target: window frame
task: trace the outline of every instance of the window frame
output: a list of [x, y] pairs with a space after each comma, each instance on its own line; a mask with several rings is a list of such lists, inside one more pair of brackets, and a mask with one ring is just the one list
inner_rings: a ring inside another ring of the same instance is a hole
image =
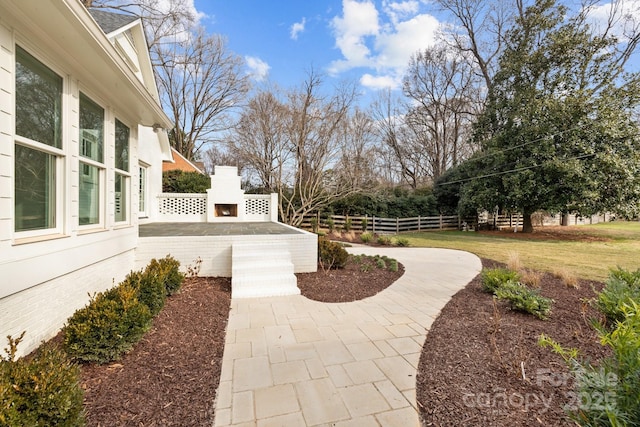
[[[104, 229], [106, 225], [106, 181], [107, 167], [106, 163], [107, 131], [108, 126], [107, 109], [101, 103], [97, 101], [85, 91], [81, 89], [78, 92], [78, 185], [78, 231], [83, 231], [95, 229]], [[83, 97], [100, 108], [102, 109], [102, 152], [101, 154], [102, 162], [83, 155], [83, 137], [82, 133], [83, 129], [80, 122], [81, 118], [82, 99]], [[82, 224], [80, 222], [81, 197], [80, 190], [80, 182], [84, 175], [84, 165], [98, 169], [98, 192], [97, 196], [98, 206], [98, 223]]]
[[[65, 189], [68, 156], [66, 151], [68, 147], [67, 141], [68, 129], [68, 109], [69, 79], [63, 71], [46, 59], [27, 43], [17, 39], [13, 45], [14, 49], [13, 62], [13, 129], [12, 155], [13, 159], [12, 218], [12, 229], [14, 240], [28, 239], [54, 235], [63, 235], [66, 223], [65, 208], [65, 198], [67, 193]], [[60, 148], [40, 142], [18, 134], [16, 126], [18, 105], [17, 96], [17, 86], [18, 52], [19, 48], [61, 79], [60, 108]], [[17, 230], [18, 223], [16, 185], [16, 149], [18, 145], [54, 157], [53, 191], [55, 192], [53, 199], [54, 206], [52, 209], [54, 226], [29, 230]]]
[[[131, 224], [131, 189], [132, 173], [130, 172], [132, 163], [131, 152], [131, 148], [132, 128], [126, 123], [114, 116], [114, 136], [113, 140], [114, 144], [113, 181], [113, 185], [112, 189], [113, 193], [113, 213], [114, 223], [116, 226], [127, 225]], [[119, 124], [127, 128], [128, 132], [127, 147], [127, 165], [128, 170], [121, 169], [116, 166], [118, 162], [117, 162], [116, 158], [119, 153], [115, 150], [118, 143], [117, 139], [118, 127]], [[125, 210], [124, 215], [124, 219], [120, 220], [117, 219], [116, 206], [116, 186], [117, 176], [121, 176], [123, 186], [125, 190], [125, 194], [120, 203]]]

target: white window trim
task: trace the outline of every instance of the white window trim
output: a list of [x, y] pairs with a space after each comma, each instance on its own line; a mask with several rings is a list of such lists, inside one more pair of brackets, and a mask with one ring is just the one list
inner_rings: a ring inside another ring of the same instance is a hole
[[[78, 214], [78, 231], [82, 233], [89, 231], [100, 231], [106, 229], [106, 219], [107, 193], [107, 160], [108, 134], [107, 130], [109, 125], [108, 110], [101, 101], [95, 97], [88, 91], [83, 88], [79, 88], [78, 93], [78, 122], [80, 114], [80, 95], [81, 93], [103, 109], [104, 114], [103, 119], [103, 152], [102, 154], [103, 162], [101, 163], [92, 159], [82, 156], [81, 152], [82, 148], [82, 136], [78, 125], [78, 162], [77, 166], [78, 174], [77, 178], [79, 187], [79, 181], [82, 175], [82, 163], [97, 167], [99, 171], [99, 193], [98, 197], [99, 201], [99, 222], [94, 224], [79, 225], [79, 211]], [[78, 211], [80, 203], [79, 196], [78, 196]]]
[[[149, 188], [148, 186], [149, 168], [151, 166], [143, 162], [139, 162], [138, 169], [138, 182], [140, 183], [143, 174], [139, 172], [144, 169], [144, 181], [142, 187], [137, 190], [139, 191], [138, 198], [139, 202], [138, 211], [138, 218], [149, 218], [149, 194], [148, 196]], [[140, 205], [140, 200], [142, 200], [144, 204], [144, 211]]]
[[[63, 236], [66, 228], [67, 196], [65, 185], [68, 179], [68, 161], [67, 150], [69, 150], [69, 116], [68, 118], [70, 86], [68, 75], [64, 72], [44, 55], [31, 43], [19, 37], [15, 37], [13, 46], [12, 65], [13, 65], [12, 80], [13, 97], [12, 101], [13, 109], [13, 135], [12, 152], [14, 181], [15, 179], [15, 145], [21, 145], [25, 147], [46, 153], [55, 157], [55, 226], [50, 228], [34, 230], [16, 231], [15, 190], [15, 180], [12, 186], [11, 206], [12, 210], [12, 224], [11, 228], [14, 243], [18, 244], [27, 241], [36, 241], [49, 238], [56, 235]], [[61, 123], [61, 148], [54, 147], [16, 134], [15, 116], [16, 106], [16, 87], [15, 82], [17, 58], [16, 60], [17, 45], [62, 78], [61, 109], [62, 114]]]

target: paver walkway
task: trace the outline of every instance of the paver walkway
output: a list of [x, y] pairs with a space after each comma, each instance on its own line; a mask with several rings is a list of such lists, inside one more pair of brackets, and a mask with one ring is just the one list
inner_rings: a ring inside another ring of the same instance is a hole
[[300, 296], [241, 299], [232, 299], [220, 382], [215, 411], [215, 426], [360, 426], [387, 426], [410, 427], [419, 425], [416, 403], [416, 371], [426, 334], [433, 321], [453, 294], [470, 282], [481, 270], [481, 260], [471, 253], [446, 249], [349, 247], [350, 253], [379, 254], [395, 258], [405, 266], [405, 274], [389, 288], [370, 298], [350, 303], [319, 303]]

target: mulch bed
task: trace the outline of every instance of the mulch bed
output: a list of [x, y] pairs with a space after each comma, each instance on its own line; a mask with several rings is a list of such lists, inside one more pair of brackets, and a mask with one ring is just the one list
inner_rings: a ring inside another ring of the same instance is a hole
[[180, 292], [168, 299], [164, 308], [154, 320], [152, 328], [136, 346], [117, 363], [101, 365], [82, 365], [82, 386], [85, 390], [85, 408], [88, 426], [110, 427], [115, 426], [211, 426], [213, 419], [213, 406], [219, 382], [230, 301], [230, 278], [188, 278]]
[[[603, 284], [581, 281], [579, 289], [567, 287], [550, 274], [542, 274], [540, 284], [542, 294], [555, 300], [551, 317], [545, 321], [511, 311], [502, 303], [494, 304], [491, 296], [481, 291], [478, 277], [454, 296], [433, 324], [423, 349], [417, 376], [417, 400], [425, 425], [438, 426], [547, 426], [572, 425], [561, 407], [571, 402], [572, 385], [566, 366], [560, 357], [537, 344], [541, 331], [568, 347], [576, 347], [594, 361], [606, 355], [588, 321], [598, 314], [582, 300], [595, 296], [592, 287], [600, 289]], [[214, 417], [213, 407], [220, 374], [230, 299], [230, 280], [218, 278], [192, 278], [187, 280], [180, 293], [171, 297], [154, 323], [153, 328], [137, 346], [119, 362], [106, 365], [86, 365], [82, 367], [82, 383], [85, 390], [85, 405], [89, 426], [211, 426]], [[404, 272], [402, 267], [395, 273], [373, 268], [368, 271], [353, 263], [344, 270], [298, 274], [298, 283], [304, 296], [320, 301], [352, 301], [374, 295], [394, 282]], [[490, 260], [482, 260], [485, 267], [498, 265]], [[523, 366], [526, 378], [522, 377]]]
[[312, 300], [331, 303], [342, 302], [350, 302], [363, 299], [374, 295], [385, 289], [404, 274], [404, 266], [399, 263], [397, 272], [384, 269], [377, 268], [375, 262], [369, 257], [363, 257], [360, 263], [349, 262], [343, 269], [325, 270], [318, 266], [318, 272], [312, 273], [302, 273], [296, 274], [301, 294]]
[[[549, 320], [540, 320], [531, 315], [511, 311], [504, 302], [495, 302], [492, 296], [482, 291], [479, 276], [475, 279], [446, 305], [428, 333], [419, 364], [417, 379], [417, 400], [425, 426], [575, 426], [563, 409], [564, 405], [576, 405], [572, 377], [562, 358], [538, 344], [539, 335], [544, 333], [567, 348], [578, 348], [584, 357], [597, 361], [607, 354], [605, 348], [600, 345], [595, 331], [590, 325], [590, 319], [599, 317], [598, 312], [586, 301], [595, 296], [594, 289], [602, 289], [602, 283], [580, 281], [578, 289], [567, 286], [549, 273], [541, 275], [540, 293], [555, 300]], [[485, 259], [482, 264], [485, 268], [497, 266], [495, 262]]]

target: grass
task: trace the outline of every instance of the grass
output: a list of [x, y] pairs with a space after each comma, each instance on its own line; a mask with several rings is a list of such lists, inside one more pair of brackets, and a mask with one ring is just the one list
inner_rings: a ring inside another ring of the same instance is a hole
[[579, 235], [586, 237], [590, 236], [608, 239], [604, 241], [593, 241], [545, 240], [521, 238], [516, 239], [471, 232], [448, 231], [444, 232], [404, 233], [401, 235], [408, 239], [411, 247], [434, 247], [464, 250], [485, 258], [507, 263], [514, 253], [518, 253], [522, 265], [528, 268], [551, 272], [565, 270], [580, 278], [600, 281], [604, 281], [608, 276], [610, 269], [618, 267], [634, 271], [640, 268], [640, 222], [617, 222], [570, 227], [578, 230]]

